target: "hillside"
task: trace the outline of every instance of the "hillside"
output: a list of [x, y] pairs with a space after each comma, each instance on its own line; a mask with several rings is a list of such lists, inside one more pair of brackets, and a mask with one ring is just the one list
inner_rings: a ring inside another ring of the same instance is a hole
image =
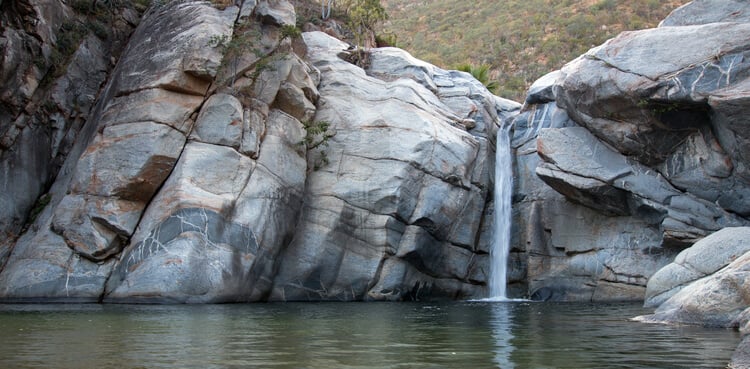
[[689, 1], [683, 0], [507, 0], [500, 2], [493, 0], [382, 0], [391, 17], [382, 31], [398, 36], [398, 45], [419, 58], [445, 68], [452, 68], [462, 63], [487, 64], [492, 68], [492, 78], [500, 82], [499, 95], [521, 101], [526, 89], [533, 81], [623, 31], [653, 27], [675, 8]]

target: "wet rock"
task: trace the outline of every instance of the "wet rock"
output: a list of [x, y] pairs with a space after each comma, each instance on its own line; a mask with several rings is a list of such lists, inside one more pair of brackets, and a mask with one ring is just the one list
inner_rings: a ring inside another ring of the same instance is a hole
[[728, 364], [728, 368], [733, 369], [741, 369], [750, 367], [750, 336], [745, 336], [736, 349], [733, 354], [730, 363]]

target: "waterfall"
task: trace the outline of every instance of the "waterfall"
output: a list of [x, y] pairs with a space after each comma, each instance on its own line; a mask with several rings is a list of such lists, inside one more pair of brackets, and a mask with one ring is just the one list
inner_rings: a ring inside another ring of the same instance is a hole
[[489, 288], [490, 292], [489, 299], [500, 300], [506, 299], [507, 271], [507, 261], [510, 248], [511, 220], [511, 202], [513, 182], [510, 142], [510, 124], [498, 129], [496, 140], [496, 152], [494, 198], [495, 206], [491, 248], [490, 253], [491, 258]]

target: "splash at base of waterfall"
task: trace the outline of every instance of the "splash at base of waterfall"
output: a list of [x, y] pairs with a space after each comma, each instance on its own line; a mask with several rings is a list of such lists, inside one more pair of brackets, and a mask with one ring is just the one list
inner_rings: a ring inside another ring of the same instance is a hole
[[504, 303], [525, 302], [536, 302], [532, 300], [518, 298], [496, 297], [487, 297], [489, 298], [467, 300], [470, 302], [481, 302], [500, 303]]

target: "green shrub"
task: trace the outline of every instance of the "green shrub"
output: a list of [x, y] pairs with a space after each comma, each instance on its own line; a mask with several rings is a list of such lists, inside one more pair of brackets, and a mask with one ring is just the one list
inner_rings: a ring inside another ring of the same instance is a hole
[[326, 121], [313, 121], [309, 122], [302, 122], [303, 125], [306, 131], [306, 135], [299, 144], [301, 145], [305, 145], [308, 152], [315, 152], [313, 160], [313, 170], [315, 171], [319, 170], [323, 166], [329, 164], [329, 160], [326, 152], [321, 148], [327, 146], [328, 146], [328, 140], [335, 135], [329, 131], [330, 123]]
[[490, 65], [484, 64], [477, 66], [470, 64], [462, 64], [456, 67], [457, 70], [469, 73], [477, 80], [483, 84], [490, 92], [495, 93], [497, 92], [499, 85], [497, 81], [490, 80]]
[[370, 34], [374, 34], [379, 23], [388, 19], [388, 15], [380, 0], [340, 0], [344, 5], [347, 18], [347, 25], [354, 36], [355, 44], [363, 47], [367, 47], [366, 42]]
[[261, 70], [258, 66], [267, 63], [267, 54], [259, 47], [262, 35], [258, 27], [254, 28], [250, 24], [244, 23], [236, 26], [232, 36], [226, 34], [218, 35], [214, 35], [209, 38], [208, 47], [219, 48], [224, 56], [218, 70], [223, 73], [228, 72], [230, 77], [227, 81], [228, 85], [233, 85], [240, 70], [238, 70], [240, 59], [244, 53], [251, 52], [260, 59], [256, 63], [256, 71], [253, 78], [257, 77]]
[[99, 38], [104, 41], [108, 40], [110, 33], [109, 28], [101, 22], [97, 20], [90, 20], [87, 24], [88, 28]]
[[218, 9], [223, 10], [230, 6], [234, 5], [234, 1], [232, 0], [210, 0], [210, 1], [213, 6], [214, 7]]
[[[61, 26], [57, 34], [57, 41], [50, 55], [49, 65], [49, 69], [40, 83], [44, 85], [63, 75], [72, 56], [78, 48], [81, 42], [88, 32], [88, 28], [79, 22], [71, 21], [66, 21]], [[36, 61], [37, 66], [44, 64], [40, 61]]]
[[46, 207], [49, 203], [51, 199], [51, 195], [48, 193], [43, 195], [38, 198], [35, 204], [32, 208], [29, 215], [28, 222], [26, 222], [30, 224], [35, 222], [37, 218]]
[[69, 2], [70, 7], [76, 12], [82, 14], [88, 14], [94, 10], [94, 4], [93, 0], [73, 0]]
[[281, 39], [289, 38], [293, 40], [294, 39], [300, 38], [302, 33], [300, 29], [295, 25], [283, 25], [281, 28]]
[[376, 43], [378, 47], [398, 47], [398, 36], [393, 33], [387, 33], [383, 34], [376, 34]]
[[609, 11], [614, 10], [617, 6], [617, 0], [599, 0], [596, 4], [592, 6], [592, 10], [597, 11]]
[[490, 65], [492, 70], [501, 70], [500, 84], [501, 96], [518, 100], [524, 98], [525, 90], [510, 90], [509, 85], [524, 89], [532, 81], [572, 60], [589, 49], [626, 30], [653, 27], [672, 10], [688, 0], [599, 0], [587, 1], [565, 0], [506, 0], [501, 7], [496, 0], [446, 0], [436, 1], [414, 0], [396, 0], [385, 3], [390, 16], [383, 26], [384, 31], [398, 35], [399, 46], [405, 48], [416, 57], [445, 68], [470, 60]]
[[151, 0], [131, 0], [131, 3], [134, 9], [140, 13], [144, 13], [151, 5]]

